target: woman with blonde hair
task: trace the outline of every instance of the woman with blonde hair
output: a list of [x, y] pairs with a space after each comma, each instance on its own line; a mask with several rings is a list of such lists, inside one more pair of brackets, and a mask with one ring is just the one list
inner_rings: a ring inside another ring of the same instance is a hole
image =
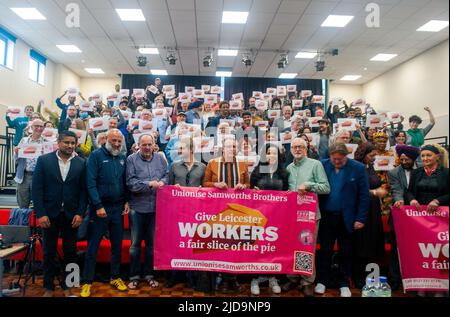
[[209, 103], [203, 103], [201, 108], [200, 117], [201, 117], [203, 122], [207, 123], [210, 117], [214, 117], [215, 115], [215, 113], [213, 109], [213, 105]]
[[449, 156], [448, 152], [444, 147], [439, 144], [431, 144], [439, 150], [440, 154], [439, 162], [441, 167], [448, 168], [449, 168]]

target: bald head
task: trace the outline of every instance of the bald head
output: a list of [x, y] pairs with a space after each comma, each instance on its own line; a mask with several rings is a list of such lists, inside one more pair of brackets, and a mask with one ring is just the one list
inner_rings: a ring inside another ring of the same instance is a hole
[[116, 156], [120, 154], [121, 147], [123, 139], [123, 136], [120, 130], [116, 129], [112, 129], [107, 131], [107, 141], [106, 146], [107, 150], [112, 154], [110, 155]]

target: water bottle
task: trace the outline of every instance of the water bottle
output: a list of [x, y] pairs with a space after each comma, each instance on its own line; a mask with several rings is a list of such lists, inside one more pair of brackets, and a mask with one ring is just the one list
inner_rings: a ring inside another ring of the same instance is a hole
[[375, 280], [371, 278], [367, 278], [366, 281], [366, 283], [362, 289], [361, 294], [362, 297], [377, 297], [375, 286]]
[[387, 282], [387, 278], [383, 276], [380, 276], [380, 283], [378, 291], [378, 296], [376, 297], [391, 297], [391, 288]]

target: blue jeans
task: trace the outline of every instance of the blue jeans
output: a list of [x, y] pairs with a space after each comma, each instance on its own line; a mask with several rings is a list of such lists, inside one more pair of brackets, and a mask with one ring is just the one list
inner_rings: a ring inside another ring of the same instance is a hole
[[[153, 260], [154, 256], [153, 253], [154, 245], [155, 223], [155, 213], [140, 213], [132, 209], [130, 209], [129, 218], [131, 233], [130, 260], [130, 280], [139, 280], [141, 273], [144, 278], [149, 278], [153, 273]], [[141, 271], [141, 249], [142, 241], [145, 242], [144, 256], [145, 255], [144, 263]]]
[[122, 212], [124, 208], [124, 204], [118, 204], [113, 206], [104, 206], [107, 214], [107, 218], [100, 218], [96, 216], [95, 212], [91, 212], [91, 215], [95, 215], [90, 221], [88, 227], [88, 244], [85, 257], [85, 264], [83, 272], [83, 277], [84, 283], [92, 284], [95, 275], [96, 257], [101, 242], [108, 229], [111, 246], [111, 254], [110, 273], [111, 279], [117, 279], [120, 275], [120, 271], [123, 231], [123, 221]]

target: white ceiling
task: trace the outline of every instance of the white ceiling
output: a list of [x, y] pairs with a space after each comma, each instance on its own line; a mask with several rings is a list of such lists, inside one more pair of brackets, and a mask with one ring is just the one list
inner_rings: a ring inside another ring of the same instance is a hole
[[[266, 77], [278, 77], [281, 72], [298, 73], [300, 78], [325, 78], [338, 80], [346, 74], [363, 75], [360, 79], [351, 83], [362, 84], [449, 38], [449, 28], [436, 33], [415, 31], [431, 19], [449, 20], [449, 5], [448, 0], [294, 0], [0, 0], [0, 23], [20, 38], [55, 62], [62, 63], [82, 77], [93, 77], [84, 71], [84, 67], [101, 67], [105, 72], [104, 77], [110, 77], [120, 73], [148, 74], [150, 69], [166, 69], [170, 75], [214, 75], [216, 67], [233, 67], [233, 76]], [[333, 49], [339, 49], [339, 56], [326, 56], [327, 67], [324, 72], [315, 72], [314, 60], [293, 58], [299, 50]], [[204, 68], [202, 62], [207, 47], [219, 48], [240, 49], [238, 57], [217, 57], [211, 68]], [[380, 28], [368, 28], [365, 24], [365, 5], [373, 1], [380, 5], [381, 13]], [[81, 11], [81, 28], [67, 28], [65, 24], [65, 8], [68, 3], [79, 3]], [[47, 21], [24, 21], [8, 8], [11, 7], [35, 7], [47, 17]], [[344, 28], [321, 28], [321, 24], [329, 14], [355, 15], [354, 19]], [[114, 8], [143, 9], [146, 22], [121, 22]], [[225, 11], [249, 11], [248, 22], [243, 25], [221, 23], [221, 12]], [[150, 64], [145, 68], [138, 67], [136, 61], [138, 55], [137, 46], [159, 47], [160, 55], [147, 55]], [[258, 50], [253, 66], [246, 68], [241, 62], [241, 52], [250, 48]], [[75, 44], [82, 50], [83, 54], [66, 54], [57, 49], [56, 44]], [[176, 66], [171, 66], [165, 61], [166, 53], [165, 47], [178, 47]], [[289, 51], [289, 65], [283, 70], [277, 68], [278, 51]], [[397, 57], [388, 62], [373, 62], [368, 60], [379, 53], [396, 53]]]

